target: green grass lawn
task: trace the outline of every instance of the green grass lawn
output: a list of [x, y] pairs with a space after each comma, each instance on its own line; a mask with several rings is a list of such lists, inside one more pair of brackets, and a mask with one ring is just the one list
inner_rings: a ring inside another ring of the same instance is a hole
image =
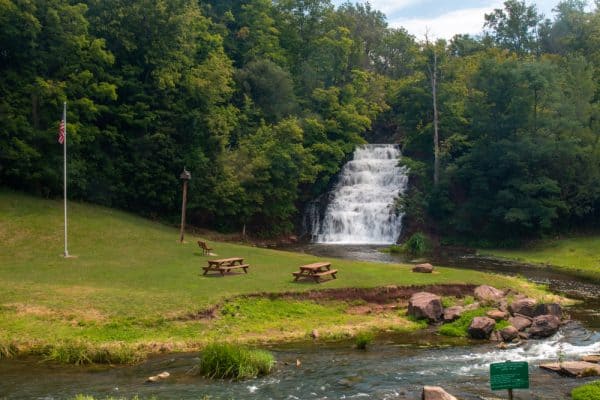
[[[545, 296], [544, 291], [520, 280], [472, 271], [440, 268], [438, 274], [413, 274], [407, 266], [332, 259], [333, 267], [339, 270], [338, 279], [320, 285], [293, 282], [291, 273], [301, 265], [318, 260], [313, 256], [227, 243], [209, 242], [219, 257], [242, 256], [251, 266], [248, 275], [222, 276], [201, 276], [201, 270], [209, 256], [202, 256], [194, 237], [188, 235], [185, 244], [178, 243], [178, 230], [122, 212], [85, 204], [70, 202], [69, 251], [76, 257], [66, 259], [61, 256], [63, 249], [62, 202], [36, 198], [4, 190], [0, 190], [0, 317], [0, 357], [14, 349], [25, 351], [68, 341], [78, 341], [106, 345], [122, 343], [143, 347], [144, 351], [197, 349], [212, 341], [264, 342], [306, 338], [312, 328], [319, 328], [322, 335], [333, 337], [348, 335], [360, 330], [383, 329], [411, 330], [419, 326], [397, 313], [382, 315], [355, 315], [345, 312], [348, 305], [343, 302], [319, 302], [262, 298], [234, 298], [238, 295], [267, 292], [305, 291], [324, 288], [373, 287], [389, 285], [419, 285], [445, 283], [485, 283], [500, 287], [512, 287], [535, 296]], [[209, 306], [226, 302], [221, 316], [212, 320], [188, 318]]]
[[552, 240], [545, 240], [537, 242], [525, 248], [514, 250], [480, 250], [481, 254], [513, 259], [529, 263], [543, 264], [550, 265], [563, 269], [600, 281], [600, 235], [586, 236], [567, 238]]

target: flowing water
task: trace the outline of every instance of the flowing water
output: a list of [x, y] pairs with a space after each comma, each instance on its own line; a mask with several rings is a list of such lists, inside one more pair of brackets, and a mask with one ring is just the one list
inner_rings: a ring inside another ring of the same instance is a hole
[[[528, 361], [530, 366], [530, 389], [516, 391], [516, 399], [565, 400], [572, 388], [586, 381], [564, 378], [541, 370], [536, 366], [541, 361], [557, 361], [560, 348], [570, 360], [580, 355], [600, 352], [600, 334], [585, 329], [576, 323], [566, 325], [552, 339], [530, 342], [525, 346], [501, 350], [490, 344], [449, 346], [433, 336], [399, 335], [381, 339], [366, 351], [353, 350], [350, 343], [298, 345], [272, 349], [278, 361], [275, 372], [266, 378], [237, 382], [206, 380], [193, 373], [198, 361], [196, 354], [178, 354], [153, 358], [138, 366], [100, 369], [91, 369], [40, 364], [30, 360], [0, 361], [0, 398], [13, 399], [67, 399], [79, 393], [91, 394], [100, 399], [108, 396], [149, 398], [154, 395], [159, 399], [395, 399], [419, 400], [421, 387], [427, 384], [440, 385], [463, 400], [503, 397], [505, 393], [492, 392], [489, 388], [489, 363], [507, 360]], [[162, 371], [170, 371], [171, 377], [161, 383], [145, 384], [144, 378]], [[296, 367], [296, 359], [301, 360], [301, 367]]]
[[337, 183], [328, 197], [329, 201], [322, 216], [319, 202], [314, 202], [309, 206], [305, 215], [306, 229], [311, 234], [313, 242], [345, 244], [355, 243], [372, 244], [388, 244], [395, 243], [400, 234], [402, 215], [396, 212], [395, 201], [406, 189], [408, 179], [406, 167], [397, 166], [401, 155], [398, 145], [369, 144], [360, 146], [355, 150], [353, 158], [342, 169]]

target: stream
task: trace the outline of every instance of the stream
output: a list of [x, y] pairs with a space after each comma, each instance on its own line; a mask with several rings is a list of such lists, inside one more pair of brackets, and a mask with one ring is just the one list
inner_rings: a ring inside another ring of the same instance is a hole
[[[554, 336], [544, 340], [533, 340], [521, 346], [500, 350], [494, 344], [458, 341], [423, 332], [412, 334], [389, 334], [378, 338], [367, 351], [354, 350], [352, 341], [331, 344], [307, 343], [273, 346], [270, 350], [275, 354], [277, 365], [274, 373], [264, 378], [238, 382], [205, 380], [194, 373], [198, 360], [197, 354], [175, 354], [153, 357], [136, 366], [114, 367], [79, 367], [41, 363], [38, 359], [24, 358], [0, 361], [0, 399], [67, 399], [81, 393], [102, 398], [109, 396], [130, 398], [137, 395], [141, 398], [176, 399], [420, 399], [422, 385], [438, 385], [463, 400], [506, 399], [506, 392], [492, 392], [489, 388], [489, 363], [507, 361], [529, 361], [530, 389], [515, 391], [515, 399], [566, 400], [573, 388], [594, 378], [576, 379], [566, 378], [538, 369], [537, 364], [546, 361], [557, 361], [562, 353], [565, 360], [577, 359], [582, 355], [600, 352], [600, 285], [548, 268], [531, 268], [526, 265], [471, 256], [444, 255], [434, 260], [436, 264], [522, 275], [533, 281], [548, 284], [552, 290], [581, 300], [580, 304], [568, 310], [573, 319]], [[346, 246], [304, 245], [292, 249], [318, 255], [388, 262], [404, 261], [392, 255], [381, 253], [374, 246]], [[171, 377], [160, 383], [146, 384], [145, 378], [163, 371], [170, 371]], [[296, 360], [301, 360], [301, 367], [296, 367]]]

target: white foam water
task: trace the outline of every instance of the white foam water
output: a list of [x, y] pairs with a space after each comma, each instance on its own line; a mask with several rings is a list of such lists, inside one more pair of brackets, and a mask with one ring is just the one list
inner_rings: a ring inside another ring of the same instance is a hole
[[361, 145], [356, 149], [352, 160], [343, 167], [337, 184], [333, 190], [331, 201], [327, 206], [321, 222], [313, 209], [311, 214], [313, 239], [317, 243], [342, 244], [391, 244], [396, 242], [402, 230], [402, 214], [397, 212], [395, 207], [396, 199], [405, 192], [408, 181], [407, 168], [398, 165], [401, 154], [398, 145], [380, 144]]

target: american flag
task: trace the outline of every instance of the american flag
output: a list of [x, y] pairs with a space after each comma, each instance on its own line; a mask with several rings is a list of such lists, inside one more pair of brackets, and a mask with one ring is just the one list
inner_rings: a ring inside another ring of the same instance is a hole
[[59, 127], [58, 141], [60, 144], [64, 144], [65, 140], [66, 133], [65, 126], [65, 121], [61, 119]]

